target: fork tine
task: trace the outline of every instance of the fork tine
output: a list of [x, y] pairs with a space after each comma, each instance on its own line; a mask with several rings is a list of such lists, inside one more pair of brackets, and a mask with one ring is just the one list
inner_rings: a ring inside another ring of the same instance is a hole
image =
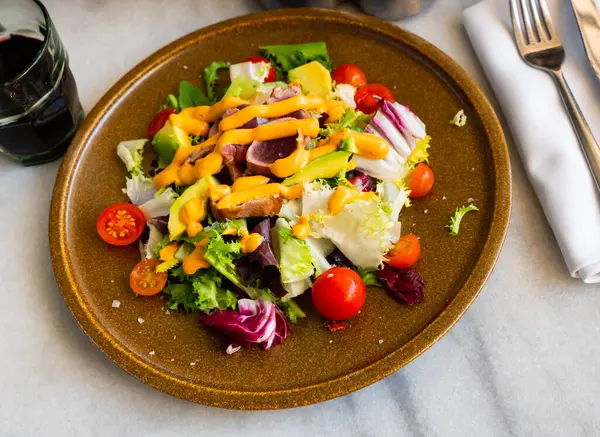
[[513, 31], [518, 48], [520, 49], [526, 45], [524, 38], [522, 22], [518, 4], [517, 1], [519, 0], [510, 0], [510, 5]]
[[525, 27], [528, 37], [529, 44], [535, 44], [537, 41], [534, 34], [529, 9], [527, 4], [527, 0], [520, 0], [522, 13], [523, 15], [523, 20], [525, 24]]
[[557, 34], [553, 24], [549, 11], [547, 3], [545, 0], [539, 0], [540, 6], [541, 11], [543, 16], [546, 28], [548, 31], [551, 40], [557, 38]]
[[530, 5], [533, 16], [533, 20], [537, 30], [537, 33], [541, 42], [548, 41], [548, 37], [545, 30], [544, 25], [541, 20], [539, 15], [537, 1], [535, 0], [530, 0]]

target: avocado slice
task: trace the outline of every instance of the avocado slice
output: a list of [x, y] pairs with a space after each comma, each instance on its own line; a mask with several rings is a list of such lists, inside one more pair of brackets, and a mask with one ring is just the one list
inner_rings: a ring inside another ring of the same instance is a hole
[[181, 236], [186, 231], [186, 226], [180, 219], [180, 213], [184, 205], [189, 201], [195, 198], [202, 198], [207, 199], [207, 195], [208, 189], [211, 184], [217, 184], [216, 180], [212, 177], [204, 177], [186, 189], [180, 197], [175, 200], [170, 209], [169, 214], [168, 228], [169, 234], [169, 238], [173, 240]]
[[330, 72], [320, 63], [315, 61], [309, 63], [288, 71], [288, 77], [290, 81], [297, 81], [301, 83], [304, 91], [311, 95], [325, 97], [332, 91], [332, 81]]
[[163, 168], [170, 164], [173, 159], [178, 148], [181, 147], [191, 146], [191, 141], [189, 136], [180, 128], [172, 124], [170, 120], [167, 121], [163, 128], [156, 133], [152, 141], [158, 160], [159, 167]]
[[308, 163], [305, 167], [293, 175], [287, 178], [282, 182], [284, 186], [289, 186], [311, 182], [317, 179], [326, 178], [331, 178], [336, 176], [347, 168], [349, 158], [351, 153], [343, 151], [334, 151], [321, 156]]

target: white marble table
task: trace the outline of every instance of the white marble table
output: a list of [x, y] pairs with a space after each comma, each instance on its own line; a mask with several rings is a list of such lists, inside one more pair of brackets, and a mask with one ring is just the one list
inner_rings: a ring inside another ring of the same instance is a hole
[[[425, 354], [389, 378], [349, 396], [312, 406], [285, 411], [243, 412], [204, 407], [174, 398], [146, 386], [120, 369], [95, 348], [74, 322], [56, 287], [49, 259], [47, 221], [52, 187], [59, 162], [27, 169], [0, 158], [0, 279], [0, 437], [8, 436], [243, 436], [462, 436], [600, 436], [600, 286], [587, 286], [569, 277], [555, 242], [515, 151], [511, 146], [514, 185], [512, 221], [505, 246], [495, 270], [480, 297], [454, 329]], [[88, 112], [101, 95], [125, 72], [156, 49], [186, 33], [212, 23], [259, 9], [258, 5], [248, 0], [176, 1], [158, 0], [45, 0], [69, 52], [84, 108]], [[460, 23], [460, 10], [477, 0], [438, 0], [431, 10], [413, 19], [398, 23], [438, 45], [466, 68], [493, 99]]]

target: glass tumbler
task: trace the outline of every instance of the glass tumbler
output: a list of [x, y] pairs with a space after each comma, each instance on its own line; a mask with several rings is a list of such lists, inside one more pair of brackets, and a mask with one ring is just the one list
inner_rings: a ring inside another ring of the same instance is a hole
[[42, 3], [36, 0], [0, 0], [0, 152], [26, 165], [33, 165], [51, 161], [58, 158], [64, 154], [83, 116], [75, 81], [69, 68], [68, 57], [49, 15]]

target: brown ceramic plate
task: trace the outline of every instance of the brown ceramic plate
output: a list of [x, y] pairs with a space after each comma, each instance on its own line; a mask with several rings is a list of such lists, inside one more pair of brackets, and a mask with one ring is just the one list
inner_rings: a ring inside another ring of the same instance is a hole
[[[172, 395], [203, 404], [240, 409], [284, 408], [314, 403], [340, 396], [378, 381], [417, 357], [453, 326], [476, 297], [494, 266], [508, 225], [510, 205], [510, 171], [506, 144], [497, 118], [480, 90], [462, 69], [437, 48], [403, 29], [371, 17], [323, 10], [279, 10], [233, 19], [192, 33], [158, 51], [127, 74], [101, 99], [82, 125], [65, 158], [56, 183], [51, 210], [50, 239], [55, 274], [66, 303], [86, 334], [117, 364], [146, 383]], [[134, 297], [128, 286], [129, 271], [140, 260], [137, 247], [109, 247], [96, 235], [95, 220], [107, 205], [123, 200], [124, 169], [114, 150], [119, 141], [144, 137], [146, 128], [167, 93], [176, 91], [180, 79], [198, 82], [203, 67], [215, 59], [237, 62], [257, 53], [259, 45], [325, 41], [334, 64], [355, 63], [363, 68], [370, 82], [380, 82], [393, 89], [398, 100], [410, 106], [425, 122], [432, 137], [431, 164], [437, 177], [432, 193], [402, 213], [403, 229], [420, 234], [424, 253], [417, 267], [428, 285], [425, 300], [414, 307], [398, 304], [379, 289], [370, 289], [363, 313], [351, 320], [347, 329], [333, 333], [324, 328], [324, 321], [313, 309], [308, 295], [299, 301], [309, 316], [293, 327], [293, 334], [281, 345], [267, 352], [255, 347], [227, 357], [218, 338], [198, 325], [198, 316], [165, 312], [165, 299]], [[481, 211], [467, 216], [456, 239], [444, 228], [456, 207], [472, 197]], [[448, 123], [459, 109], [465, 109], [469, 123], [460, 129]], [[111, 308], [114, 298], [121, 302], [120, 308]]]

